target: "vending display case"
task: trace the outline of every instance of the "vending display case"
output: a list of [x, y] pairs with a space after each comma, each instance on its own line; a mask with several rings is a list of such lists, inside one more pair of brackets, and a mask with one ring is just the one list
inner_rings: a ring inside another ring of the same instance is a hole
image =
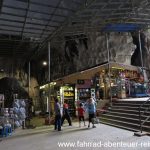
[[64, 101], [64, 102], [68, 104], [68, 108], [71, 116], [74, 116], [76, 111], [75, 108], [75, 86], [73, 85], [64, 85], [66, 86], [62, 86], [63, 95]]
[[88, 99], [90, 98], [91, 94], [90, 88], [78, 88], [78, 96], [79, 100], [84, 102]]

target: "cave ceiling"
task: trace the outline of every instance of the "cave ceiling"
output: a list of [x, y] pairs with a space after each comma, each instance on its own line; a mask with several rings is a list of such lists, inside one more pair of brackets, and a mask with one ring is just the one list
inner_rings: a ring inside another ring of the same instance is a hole
[[29, 60], [38, 55], [42, 55], [48, 41], [52, 42], [51, 44], [58, 45], [57, 41], [64, 40], [66, 36], [72, 36], [80, 34], [85, 34], [92, 31], [103, 31], [108, 24], [125, 23], [136, 25], [143, 29], [149, 28], [150, 20], [150, 0], [0, 0], [0, 58], [13, 58], [14, 60], [18, 58], [25, 60]]

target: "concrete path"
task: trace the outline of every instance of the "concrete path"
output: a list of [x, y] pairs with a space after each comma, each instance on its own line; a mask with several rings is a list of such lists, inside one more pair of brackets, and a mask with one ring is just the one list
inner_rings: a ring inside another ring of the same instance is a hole
[[21, 130], [15, 132], [11, 137], [7, 138], [3, 138], [1, 142], [0, 143], [0, 150], [60, 150], [58, 149], [67, 150], [78, 150], [82, 149], [91, 150], [99, 150], [97, 149], [106, 150], [150, 150], [150, 137], [148, 136], [138, 137], [134, 136], [133, 132], [117, 128], [102, 124], [98, 124], [96, 128], [92, 128], [88, 129], [87, 127], [88, 126], [79, 128], [78, 123], [74, 123], [71, 127], [67, 125], [66, 125], [62, 128], [63, 130], [59, 132], [53, 130], [53, 127], [44, 127], [35, 129]]

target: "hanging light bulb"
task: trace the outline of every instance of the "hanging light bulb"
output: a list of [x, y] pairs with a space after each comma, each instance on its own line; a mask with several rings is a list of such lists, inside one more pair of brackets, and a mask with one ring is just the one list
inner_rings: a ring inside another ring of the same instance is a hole
[[46, 66], [47, 64], [47, 62], [45, 61], [43, 61], [43, 65]]

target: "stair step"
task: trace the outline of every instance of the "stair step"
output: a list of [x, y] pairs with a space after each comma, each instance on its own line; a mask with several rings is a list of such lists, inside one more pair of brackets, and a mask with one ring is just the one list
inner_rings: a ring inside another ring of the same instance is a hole
[[[135, 106], [139, 107], [141, 104], [134, 103], [136, 104], [130, 103], [113, 103], [113, 106]], [[145, 107], [150, 106], [150, 104], [146, 104], [143, 106], [147, 106]]]
[[150, 101], [148, 101], [147, 100], [150, 99], [149, 98], [145, 99], [145, 101], [136, 101], [137, 100], [129, 101], [123, 101], [125, 100], [121, 101], [116, 101], [113, 103], [124, 103], [137, 104], [144, 104], [142, 103], [146, 102], [146, 100], [147, 102], [147, 104], [150, 104]]
[[[129, 113], [131, 114], [127, 113], [123, 113], [119, 112], [120, 113], [111, 111], [107, 114], [113, 115], [117, 116], [115, 115], [120, 116], [126, 116], [127, 118], [127, 116], [135, 118], [139, 118], [139, 114], [133, 114]], [[148, 116], [144, 115], [140, 117], [145, 118]]]
[[136, 114], [140, 112], [136, 110], [131, 110], [121, 109], [117, 109], [111, 108], [107, 111], [105, 112], [116, 112], [121, 113], [119, 112], [124, 112], [129, 113], [127, 112], [132, 113]]
[[107, 122], [100, 121], [100, 123], [112, 126], [124, 129], [131, 131], [138, 132], [139, 130], [132, 128], [127, 127], [115, 124]]
[[[108, 118], [110, 119], [103, 117], [101, 117], [100, 119], [100, 123], [101, 121], [106, 122], [113, 124], [116, 124], [120, 126], [124, 126], [128, 128], [135, 128], [135, 130], [139, 130], [140, 129], [140, 125], [138, 124], [133, 123], [129, 122], [122, 121], [113, 119]], [[150, 127], [149, 126], [145, 126], [144, 124], [143, 129], [143, 131], [150, 131]]]
[[[106, 112], [112, 111], [121, 112], [123, 111], [128, 112], [132, 113], [131, 112], [135, 113], [139, 113], [139, 110], [135, 110], [125, 109], [116, 108], [118, 109], [110, 108], [109, 107], [109, 111]], [[147, 111], [146, 114], [150, 114], [150, 111]], [[143, 112], [142, 110], [141, 112]]]
[[[111, 108], [116, 109], [120, 108], [118, 109], [125, 109], [129, 110], [130, 109], [135, 110], [139, 110], [139, 107], [135, 107], [127, 106], [112, 106]], [[147, 107], [141, 107], [141, 110], [143, 110], [147, 109]]]
[[[117, 120], [121, 121], [125, 120], [123, 121], [128, 122], [139, 124], [139, 119], [129, 117], [114, 115], [108, 114], [104, 114], [100, 117], [103, 117]], [[150, 121], [147, 121], [143, 124], [147, 125], [150, 125]], [[141, 121], [143, 122], [145, 120], [142, 119]]]
[[[113, 103], [113, 105], [128, 105], [139, 106], [145, 102], [139, 103], [129, 103], [131, 102], [125, 103], [121, 103], [115, 102], [117, 103]], [[150, 103], [147, 103], [143, 105], [148, 106], [150, 105]]]

